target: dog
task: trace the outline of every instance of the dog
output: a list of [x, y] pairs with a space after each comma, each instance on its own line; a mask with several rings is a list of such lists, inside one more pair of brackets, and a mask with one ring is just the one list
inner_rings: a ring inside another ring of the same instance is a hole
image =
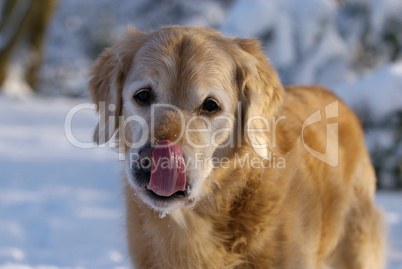
[[117, 145], [120, 154], [124, 159], [124, 172], [128, 249], [134, 268], [321, 268], [383, 268], [383, 243], [381, 214], [373, 203], [376, 184], [375, 174], [368, 155], [359, 121], [352, 111], [336, 96], [321, 86], [283, 86], [257, 40], [227, 37], [212, 29], [194, 27], [168, 26], [151, 33], [143, 33], [130, 26], [121, 41], [104, 51], [93, 66], [89, 83], [90, 94], [100, 113], [100, 121], [94, 132], [94, 140], [99, 144]]

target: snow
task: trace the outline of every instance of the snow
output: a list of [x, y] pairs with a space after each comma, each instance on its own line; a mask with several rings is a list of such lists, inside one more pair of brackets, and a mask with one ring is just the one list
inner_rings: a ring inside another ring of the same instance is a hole
[[[267, 55], [279, 71], [282, 80], [286, 83], [292, 83], [307, 84], [317, 82], [330, 82], [345, 79], [344, 74], [347, 67], [346, 62], [348, 54], [347, 49], [333, 23], [337, 9], [336, 5], [332, 1], [324, 0], [308, 0], [301, 2], [297, 0], [285, 0], [281, 1], [269, 0], [254, 0], [252, 6], [248, 0], [239, 0], [234, 3], [220, 29], [226, 34], [243, 37], [260, 37], [269, 36], [264, 38]], [[326, 72], [331, 72], [332, 76], [326, 76]], [[338, 69], [336, 73], [332, 72], [334, 68]]]
[[386, 228], [388, 234], [387, 251], [387, 269], [402, 269], [402, 192], [379, 192], [376, 196], [376, 203], [386, 211], [384, 215], [387, 227]]
[[[116, 153], [104, 148], [94, 148], [82, 149], [72, 146], [67, 140], [64, 130], [64, 119], [70, 109], [78, 104], [87, 102], [87, 100], [30, 98], [23, 100], [0, 96], [0, 269], [112, 268], [117, 269], [129, 268], [124, 227], [124, 207], [120, 175], [121, 167]], [[390, 246], [388, 253], [391, 269], [402, 269], [402, 193], [390, 193], [382, 192], [377, 195], [377, 203], [385, 208], [387, 221], [390, 231]], [[73, 134], [82, 142], [89, 142], [97, 119], [93, 110], [87, 109], [79, 112], [73, 119]]]
[[235, 2], [229, 10], [228, 15], [223, 24], [221, 28], [225, 33], [232, 34], [236, 34], [245, 38], [250, 37], [254, 37], [259, 35], [263, 33], [268, 27], [272, 26], [275, 22], [277, 7], [280, 4], [275, 1], [268, 1], [260, 0], [254, 1], [253, 5], [250, 5], [250, 2], [246, 0], [240, 0]]
[[351, 82], [334, 86], [332, 90], [350, 106], [354, 108], [358, 112], [369, 112], [372, 119], [377, 121], [385, 119], [385, 117], [391, 114], [402, 110], [402, 60], [384, 67], [358, 80]]
[[[66, 139], [64, 129], [64, 119], [69, 110], [83, 100], [29, 98], [24, 101], [1, 96], [0, 101], [0, 269], [23, 268], [129, 268], [125, 247], [124, 210], [120, 178], [120, 166], [114, 152], [103, 148], [81, 149], [72, 146]], [[73, 132], [79, 140], [89, 142], [96, 122], [95, 112], [88, 109], [78, 112], [73, 119]]]
[[[303, 1], [295, 0], [256, 0], [252, 1], [242, 0], [236, 0], [230, 7], [220, 28], [223, 32], [234, 36], [259, 38], [263, 43], [267, 54], [271, 61], [278, 70], [282, 81], [286, 84], [308, 84], [317, 83], [327, 85], [333, 85], [350, 81], [383, 65], [390, 62], [393, 57], [401, 57], [401, 51], [396, 49], [398, 55], [391, 56], [396, 47], [400, 49], [401, 41], [402, 20], [400, 15], [402, 11], [402, 2], [398, 0], [347, 0], [343, 1], [321, 0], [307, 0]], [[387, 38], [395, 38], [392, 44]]]
[[[402, 2], [399, 0], [385, 0], [379, 1], [373, 0], [369, 0], [370, 6], [372, 7], [371, 9], [373, 14], [372, 14], [370, 22], [372, 27], [375, 32], [380, 33], [382, 28], [384, 27], [384, 25], [390, 17], [400, 18], [400, 12], [402, 9]], [[363, 2], [362, 0], [359, 1]]]

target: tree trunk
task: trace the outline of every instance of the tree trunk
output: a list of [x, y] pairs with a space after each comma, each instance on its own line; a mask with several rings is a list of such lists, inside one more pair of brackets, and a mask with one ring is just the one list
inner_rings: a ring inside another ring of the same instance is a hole
[[3, 10], [2, 19], [0, 22], [0, 85], [2, 85], [7, 75], [7, 69], [10, 58], [16, 49], [21, 49], [23, 44], [26, 44], [31, 58], [28, 62], [28, 65], [24, 67], [25, 71], [25, 79], [32, 89], [37, 90], [36, 86], [37, 82], [37, 74], [42, 61], [42, 50], [44, 35], [52, 14], [55, 7], [55, 0], [6, 0]]

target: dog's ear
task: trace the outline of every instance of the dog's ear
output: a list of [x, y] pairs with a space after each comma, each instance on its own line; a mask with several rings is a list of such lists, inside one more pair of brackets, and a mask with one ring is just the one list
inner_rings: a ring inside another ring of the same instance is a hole
[[254, 39], [246, 39], [234, 38], [233, 40], [243, 51], [237, 64], [237, 77], [242, 103], [244, 130], [247, 140], [253, 148], [256, 153], [263, 157], [268, 157], [269, 138], [271, 133], [270, 126], [272, 120], [271, 118], [282, 104], [283, 100], [284, 90], [277, 73], [262, 50], [259, 42]]
[[122, 93], [125, 79], [133, 63], [134, 56], [138, 50], [147, 39], [147, 35], [140, 32], [134, 28], [130, 27], [121, 41], [116, 46], [106, 49], [97, 60], [91, 70], [91, 77], [88, 86], [91, 97], [93, 101], [97, 106], [97, 110], [99, 114], [99, 122], [94, 131], [94, 141], [98, 144], [104, 144], [111, 139], [118, 128], [119, 118], [122, 108]]

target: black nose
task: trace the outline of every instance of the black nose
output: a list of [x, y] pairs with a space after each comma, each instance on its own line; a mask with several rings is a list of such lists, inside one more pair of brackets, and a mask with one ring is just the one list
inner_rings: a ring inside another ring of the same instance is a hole
[[149, 145], [145, 145], [139, 152], [139, 163], [140, 169], [141, 169], [145, 172], [151, 173], [152, 163], [152, 155], [153, 147], [152, 149]]
[[131, 166], [133, 175], [140, 185], [145, 185], [149, 182], [151, 173], [152, 165], [152, 155], [153, 147], [152, 149], [150, 145], [145, 145], [144, 147], [140, 149], [139, 153], [133, 155], [132, 160]]

